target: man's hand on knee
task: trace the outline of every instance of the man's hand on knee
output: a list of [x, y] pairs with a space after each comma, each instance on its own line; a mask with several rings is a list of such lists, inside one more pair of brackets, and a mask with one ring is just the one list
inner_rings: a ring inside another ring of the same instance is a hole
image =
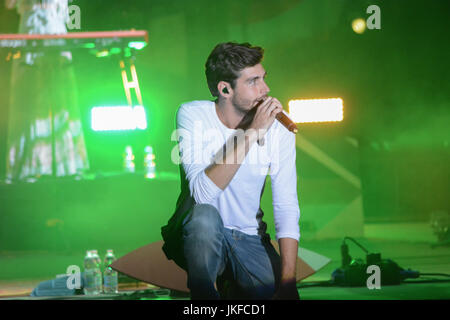
[[296, 285], [295, 279], [294, 280], [288, 281], [282, 282], [272, 298], [274, 300], [298, 300], [300, 299]]

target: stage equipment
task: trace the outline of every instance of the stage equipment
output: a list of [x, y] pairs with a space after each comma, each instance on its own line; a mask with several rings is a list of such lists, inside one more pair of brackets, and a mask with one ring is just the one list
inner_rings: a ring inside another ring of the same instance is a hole
[[113, 31], [91, 32], [73, 32], [65, 34], [57, 34], [53, 35], [47, 34], [0, 34], [0, 48], [5, 48], [28, 51], [39, 51], [51, 49], [67, 49], [67, 50], [84, 48], [98, 51], [116, 48], [140, 50], [146, 46], [148, 42], [148, 32], [144, 30], [132, 30], [128, 31]]
[[[35, 52], [68, 51], [77, 49], [85, 50], [99, 58], [115, 55], [119, 55], [121, 59], [119, 63], [121, 70], [121, 74], [126, 96], [128, 107], [100, 108], [93, 108], [91, 112], [92, 127], [94, 131], [113, 130], [124, 130], [137, 128], [143, 130], [147, 129], [147, 122], [135, 66], [135, 52], [144, 48], [148, 42], [148, 32], [144, 30], [130, 30], [126, 31], [77, 32], [62, 34], [0, 34], [0, 48], [8, 49], [6, 60], [10, 61], [21, 56], [22, 52]], [[52, 171], [55, 176], [57, 166], [54, 154], [55, 146], [53, 124], [51, 129], [52, 141]], [[137, 102], [133, 103], [131, 89], [135, 89]], [[131, 81], [128, 81], [127, 68], [131, 73]], [[53, 110], [50, 111], [52, 125], [54, 120]]]

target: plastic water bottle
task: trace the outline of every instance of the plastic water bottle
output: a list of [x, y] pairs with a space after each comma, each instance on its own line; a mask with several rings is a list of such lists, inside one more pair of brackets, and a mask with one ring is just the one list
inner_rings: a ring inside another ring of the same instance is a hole
[[105, 254], [104, 264], [103, 283], [104, 293], [118, 293], [118, 272], [112, 269], [112, 268], [108, 266], [116, 260], [112, 249], [108, 249], [106, 255]]
[[124, 154], [124, 168], [125, 172], [132, 173], [136, 172], [135, 171], [135, 163], [134, 161], [135, 157], [133, 153], [132, 148], [131, 146], [126, 146]]
[[100, 266], [98, 255], [94, 249], [89, 251], [88, 250], [84, 259], [84, 295], [93, 295], [100, 294], [102, 286], [101, 280], [102, 281]]
[[101, 271], [102, 263], [100, 256], [99, 258], [98, 251], [96, 250], [92, 250], [92, 252], [94, 259], [96, 267], [95, 272], [95, 284], [96, 292], [97, 290], [100, 294], [102, 291], [102, 269]]
[[87, 251], [84, 260], [84, 286], [83, 290], [85, 295], [95, 294], [94, 293], [95, 287], [95, 263], [91, 251]]
[[144, 162], [145, 178], [151, 179], [155, 178], [156, 174], [156, 168], [155, 161], [154, 163], [155, 156], [153, 152], [153, 148], [150, 146], [146, 146], [144, 150]]

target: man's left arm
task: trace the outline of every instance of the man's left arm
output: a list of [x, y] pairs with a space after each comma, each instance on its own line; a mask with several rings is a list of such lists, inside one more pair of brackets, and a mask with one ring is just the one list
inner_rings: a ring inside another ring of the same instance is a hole
[[299, 299], [298, 292], [296, 286], [296, 267], [298, 248], [298, 242], [300, 235], [299, 223], [300, 211], [298, 201], [297, 187], [296, 156], [295, 135], [280, 126], [280, 129], [275, 133], [271, 142], [271, 148], [276, 148], [279, 150], [273, 150], [272, 155], [277, 155], [277, 159], [271, 163], [271, 171], [272, 193], [276, 234], [279, 245], [281, 262], [281, 282], [278, 290], [274, 297], [276, 299]]
[[290, 238], [280, 238], [278, 241], [280, 250], [281, 264], [281, 277], [280, 286], [274, 298], [279, 299], [299, 299], [298, 292], [296, 286], [296, 266], [298, 247], [298, 241], [294, 239]]

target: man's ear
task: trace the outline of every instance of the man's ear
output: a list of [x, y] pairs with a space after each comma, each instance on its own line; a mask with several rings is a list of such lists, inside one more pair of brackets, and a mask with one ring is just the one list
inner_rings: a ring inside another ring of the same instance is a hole
[[229, 83], [224, 81], [220, 81], [218, 84], [218, 88], [219, 94], [225, 97], [228, 97], [232, 92], [232, 91], [231, 87]]

